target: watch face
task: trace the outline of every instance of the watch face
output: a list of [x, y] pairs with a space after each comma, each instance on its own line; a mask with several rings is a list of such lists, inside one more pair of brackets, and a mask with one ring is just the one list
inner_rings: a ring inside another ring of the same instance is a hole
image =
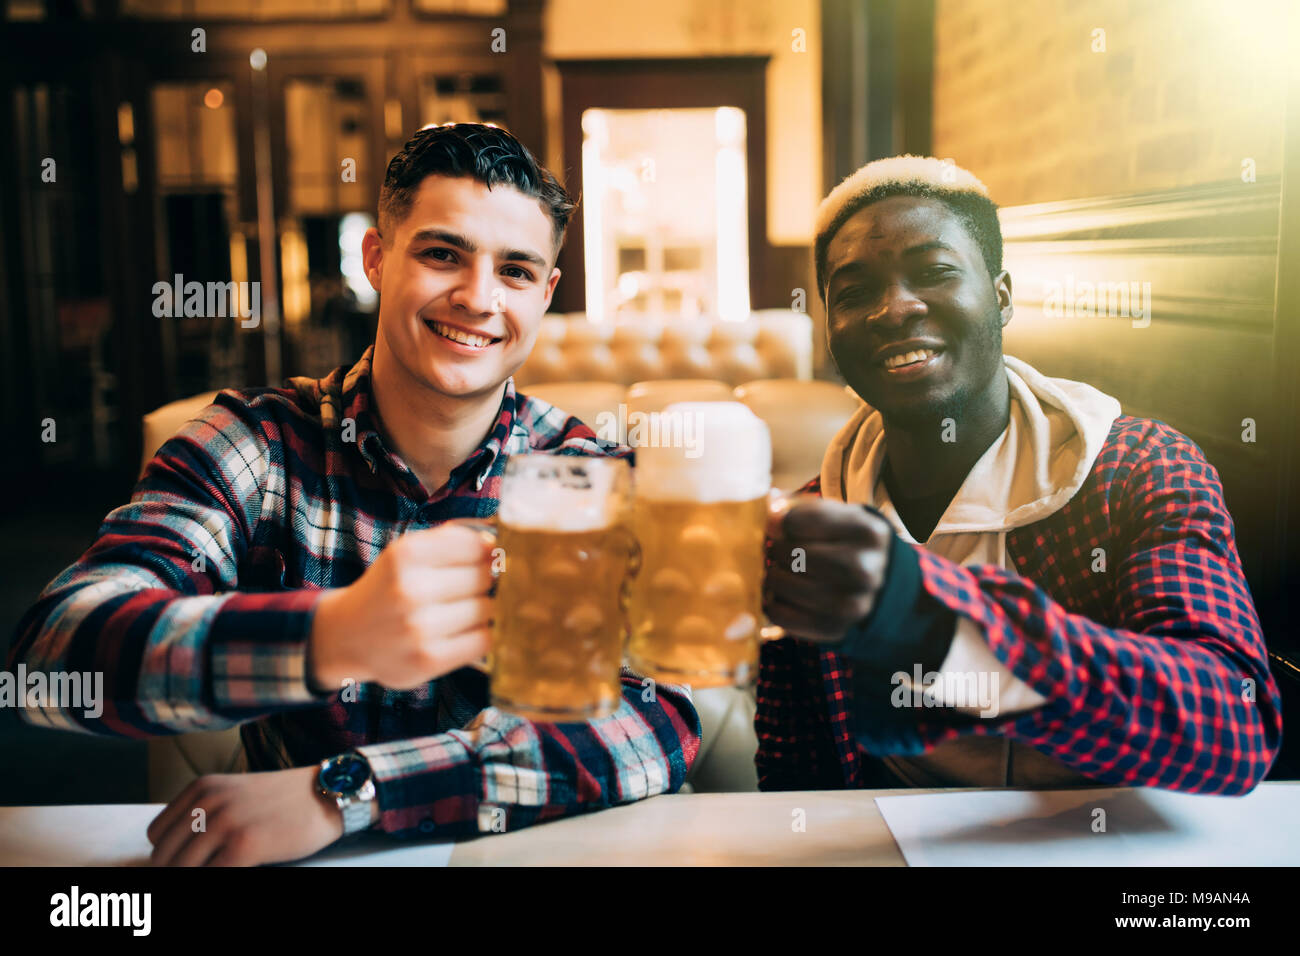
[[356, 755], [346, 755], [331, 761], [320, 771], [320, 785], [329, 790], [340, 793], [354, 793], [364, 784], [369, 776], [369, 768], [364, 759]]

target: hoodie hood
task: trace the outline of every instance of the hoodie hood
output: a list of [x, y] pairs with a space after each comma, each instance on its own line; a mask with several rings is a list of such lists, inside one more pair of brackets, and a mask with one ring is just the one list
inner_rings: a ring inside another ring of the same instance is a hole
[[[1060, 509], [1077, 493], [1086, 480], [1121, 409], [1118, 400], [1085, 383], [1043, 375], [1027, 363], [1007, 355], [1002, 356], [1010, 390], [1009, 424], [972, 468], [931, 535], [926, 547], [963, 564], [975, 559], [1005, 565], [1005, 531], [1039, 521]], [[884, 424], [880, 412], [865, 403], [835, 436], [827, 450], [819, 476], [824, 497], [871, 505], [882, 511], [901, 536], [915, 544], [890, 501], [881, 475], [886, 455]], [[1000, 533], [998, 542], [973, 540]], [[964, 548], [958, 540], [945, 541], [948, 536], [966, 540]]]
[[[1084, 383], [1044, 376], [1022, 360], [1003, 355], [1010, 396], [1009, 424], [971, 469], [925, 544], [925, 549], [963, 566], [992, 564], [1010, 571], [1006, 543], [1009, 530], [1042, 520], [1066, 505], [1087, 479], [1121, 409], [1117, 400]], [[1089, 779], [1033, 748], [1001, 736], [948, 740], [922, 755], [884, 757], [891, 770], [911, 787], [982, 786], [1063, 787], [1085, 785]], [[876, 506], [904, 540], [917, 545], [892, 504], [881, 476], [886, 452], [882, 415], [865, 404], [833, 439], [824, 458], [820, 476], [823, 496]], [[960, 623], [942, 670], [985, 671], [995, 659], [974, 627], [961, 627]], [[1009, 671], [1005, 673], [1008, 689], [1019, 682]]]

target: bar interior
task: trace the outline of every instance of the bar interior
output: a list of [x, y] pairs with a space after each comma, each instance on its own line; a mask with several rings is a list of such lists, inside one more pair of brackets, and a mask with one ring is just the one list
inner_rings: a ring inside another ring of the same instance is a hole
[[[1300, 394], [1300, 7], [1280, 0], [270, 0], [0, 0], [0, 422], [0, 626], [0, 865], [370, 863], [422, 865], [1251, 865], [1299, 863], [1300, 746], [1281, 731], [1300, 706]], [[200, 833], [190, 815], [219, 797], [232, 811]]]

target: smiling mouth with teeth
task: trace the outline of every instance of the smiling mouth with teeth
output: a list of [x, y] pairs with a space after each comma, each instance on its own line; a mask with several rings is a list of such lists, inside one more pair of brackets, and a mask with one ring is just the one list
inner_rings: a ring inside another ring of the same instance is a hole
[[485, 348], [500, 341], [500, 338], [494, 338], [470, 333], [430, 320], [425, 319], [425, 324], [436, 334], [460, 344], [476, 348]]
[[885, 369], [891, 370], [923, 362], [937, 355], [936, 351], [928, 349], [920, 349], [906, 353], [889, 357], [881, 363]]

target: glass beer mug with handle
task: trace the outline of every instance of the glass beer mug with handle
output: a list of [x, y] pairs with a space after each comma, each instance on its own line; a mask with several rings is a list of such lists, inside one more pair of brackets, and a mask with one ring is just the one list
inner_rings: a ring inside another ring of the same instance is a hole
[[634, 671], [654, 679], [697, 687], [744, 686], [757, 674], [759, 641], [783, 636], [779, 628], [764, 625], [761, 590], [764, 571], [764, 546], [771, 477], [771, 442], [768, 426], [743, 404], [732, 402], [689, 402], [670, 405], [662, 412], [655, 442], [638, 447], [632, 524], [641, 549], [641, 568], [631, 588], [628, 664]]
[[504, 472], [496, 525], [497, 544], [503, 563], [496, 584], [493, 643], [487, 661], [492, 705], [530, 720], [554, 722], [590, 720], [612, 715], [622, 700], [621, 668], [627, 629], [627, 581], [636, 571], [636, 543], [629, 530], [630, 479], [628, 463], [620, 459], [532, 454], [511, 456]]

